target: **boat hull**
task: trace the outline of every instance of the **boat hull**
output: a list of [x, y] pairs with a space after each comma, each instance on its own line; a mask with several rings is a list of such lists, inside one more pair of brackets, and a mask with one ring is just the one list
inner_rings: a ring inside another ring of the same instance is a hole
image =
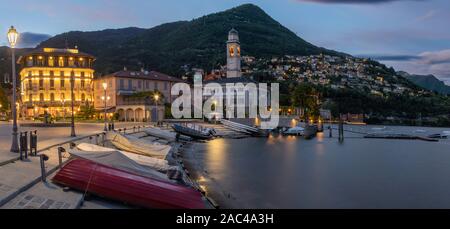
[[86, 160], [82, 159], [75, 159], [68, 162], [53, 178], [53, 182], [70, 187], [77, 190], [84, 191], [103, 197], [124, 202], [133, 205], [146, 208], [169, 209], [200, 209], [205, 207], [201, 194], [197, 191], [190, 188], [142, 176], [110, 167]]

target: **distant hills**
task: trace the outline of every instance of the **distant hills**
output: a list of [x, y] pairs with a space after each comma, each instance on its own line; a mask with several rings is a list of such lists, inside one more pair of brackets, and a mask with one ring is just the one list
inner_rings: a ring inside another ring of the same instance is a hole
[[438, 79], [433, 75], [415, 75], [409, 74], [405, 72], [398, 72], [398, 74], [404, 77], [418, 86], [419, 86], [425, 89], [433, 91], [440, 94], [446, 94], [446, 95], [450, 94], [450, 86], [447, 85], [443, 82]]
[[186, 64], [207, 69], [211, 69], [225, 63], [225, 47], [228, 31], [234, 28], [239, 31], [243, 55], [249, 55], [259, 57], [267, 57], [289, 55], [303, 55], [320, 54], [345, 55], [334, 51], [318, 47], [304, 40], [272, 18], [256, 5], [246, 4], [225, 11], [208, 15], [189, 21], [182, 21], [164, 24], [148, 29], [134, 28], [112, 29], [90, 32], [69, 32], [55, 36], [41, 43], [38, 47], [50, 47], [65, 48], [67, 43], [69, 47], [77, 46], [83, 51], [88, 52], [96, 56], [97, 60], [95, 65], [96, 71], [105, 74], [119, 70], [126, 66], [130, 68], [138, 68], [143, 67], [164, 72], [175, 75], [179, 75], [181, 66]]

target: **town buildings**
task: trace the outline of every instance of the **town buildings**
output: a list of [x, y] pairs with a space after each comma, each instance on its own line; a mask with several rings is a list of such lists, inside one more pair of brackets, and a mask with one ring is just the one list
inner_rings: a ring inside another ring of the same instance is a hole
[[116, 112], [118, 121], [158, 121], [164, 119], [165, 104], [173, 102], [175, 98], [171, 94], [171, 88], [175, 83], [184, 82], [180, 79], [155, 71], [147, 71], [143, 69], [140, 71], [130, 71], [124, 68], [125, 70], [94, 79], [94, 106], [103, 119], [103, 111], [105, 108], [105, 98], [106, 104], [107, 115], [111, 116]]
[[[20, 95], [21, 104], [20, 111], [22, 116], [27, 118], [34, 117], [38, 117], [39, 115], [48, 114], [54, 117], [62, 117], [71, 111], [70, 107], [72, 99], [74, 102], [74, 112], [76, 113], [82, 105], [88, 105], [93, 103], [93, 96], [92, 81], [94, 76], [93, 63], [95, 59], [92, 55], [81, 52], [76, 48], [72, 49], [43, 48], [33, 50], [19, 57], [17, 63], [23, 67], [20, 72], [21, 96]], [[73, 82], [73, 98], [71, 91], [72, 80]]]

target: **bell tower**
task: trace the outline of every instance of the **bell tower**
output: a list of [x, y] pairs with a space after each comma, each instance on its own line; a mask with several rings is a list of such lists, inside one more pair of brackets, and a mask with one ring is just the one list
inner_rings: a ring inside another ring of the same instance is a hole
[[234, 29], [233, 29], [229, 31], [227, 45], [227, 78], [241, 77], [241, 54], [239, 38], [238, 32]]

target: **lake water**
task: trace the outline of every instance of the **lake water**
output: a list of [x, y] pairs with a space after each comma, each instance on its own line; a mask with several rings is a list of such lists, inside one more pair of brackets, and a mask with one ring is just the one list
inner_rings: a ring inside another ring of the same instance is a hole
[[[272, 136], [268, 138], [218, 139], [200, 145], [195, 153], [210, 177], [216, 181], [224, 192], [232, 194], [238, 206], [242, 208], [450, 208], [450, 140], [441, 140], [437, 142], [409, 140], [363, 139], [362, 135], [346, 133], [345, 143], [340, 144], [337, 139], [337, 131], [334, 131], [334, 138], [328, 138], [328, 130], [312, 140], [305, 140], [299, 137]], [[405, 127], [388, 127], [383, 131], [389, 131], [427, 135], [441, 132], [449, 129], [439, 128]], [[363, 132], [374, 132], [374, 126], [347, 127], [345, 128]]]

